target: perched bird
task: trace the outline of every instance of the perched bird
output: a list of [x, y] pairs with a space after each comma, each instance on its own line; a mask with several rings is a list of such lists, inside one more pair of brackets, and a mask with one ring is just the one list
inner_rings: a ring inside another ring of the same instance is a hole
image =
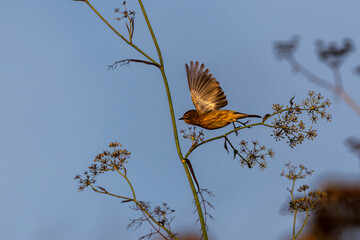
[[190, 66], [186, 64], [186, 69], [188, 82], [192, 100], [196, 110], [189, 110], [178, 120], [183, 120], [188, 124], [195, 125], [210, 130], [224, 127], [231, 123], [235, 122], [239, 119], [250, 117], [262, 118], [259, 115], [250, 115], [230, 110], [218, 110], [228, 104], [226, 97], [219, 84], [214, 77], [210, 74], [208, 69], [204, 69], [205, 67], [203, 63], [199, 68], [199, 63], [190, 61]]

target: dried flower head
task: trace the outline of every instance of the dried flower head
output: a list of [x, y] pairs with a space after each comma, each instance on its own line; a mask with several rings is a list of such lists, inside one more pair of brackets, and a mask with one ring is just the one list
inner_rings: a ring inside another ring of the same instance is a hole
[[113, 171], [124, 170], [124, 174], [126, 175], [126, 169], [124, 165], [128, 162], [126, 161], [130, 156], [132, 154], [125, 149], [121, 149], [122, 145], [116, 142], [109, 143], [109, 148], [112, 148], [112, 151], [104, 151], [96, 156], [93, 161], [94, 163], [90, 166], [88, 171], [84, 171], [83, 176], [79, 175], [81, 174], [76, 175], [75, 179], [77, 179], [79, 184], [78, 190], [80, 191], [96, 182], [96, 176], [104, 173], [108, 171]]
[[308, 170], [305, 166], [301, 165], [301, 164], [297, 167], [291, 164], [290, 160], [289, 162], [285, 164], [285, 165], [287, 169], [282, 171], [280, 175], [285, 177], [290, 180], [304, 179], [308, 176], [311, 176], [314, 171], [315, 170]]
[[279, 104], [274, 104], [272, 108], [273, 110], [273, 114], [278, 116], [272, 123], [274, 127], [273, 134], [272, 134], [277, 142], [286, 138], [290, 148], [302, 143], [306, 139], [313, 140], [317, 135], [316, 130], [312, 129], [312, 127], [306, 128], [306, 125], [304, 121], [299, 119], [299, 116], [305, 111], [306, 111], [312, 123], [317, 123], [319, 117], [328, 121], [331, 121], [331, 115], [327, 113], [327, 109], [331, 104], [328, 99], [324, 100], [321, 94], [317, 94], [312, 91], [308, 91], [308, 98], [304, 99], [300, 105], [293, 102], [294, 97], [290, 101], [290, 105], [285, 107]]
[[184, 139], [188, 139], [191, 140], [191, 147], [189, 151], [192, 151], [193, 148], [204, 141], [204, 135], [203, 130], [201, 130], [198, 132], [196, 131], [196, 127], [189, 127], [188, 130], [181, 130], [180, 133], [182, 133]]
[[271, 148], [267, 148], [263, 145], [261, 146], [258, 141], [252, 141], [252, 147], [249, 147], [249, 142], [242, 140], [239, 145], [240, 145], [240, 153], [242, 153], [243, 158], [240, 158], [240, 162], [241, 166], [249, 165], [250, 163], [251, 167], [254, 167], [257, 163], [261, 170], [265, 169], [267, 165], [266, 157], [268, 157], [273, 158], [275, 154]]
[[320, 206], [321, 201], [325, 200], [327, 198], [327, 194], [324, 192], [319, 191], [306, 193], [306, 190], [302, 191], [304, 192], [303, 196], [295, 198], [295, 199], [290, 201], [289, 204], [289, 211], [291, 212], [295, 211], [302, 212], [312, 211], [316, 209]]
[[305, 184], [298, 187], [297, 191], [303, 195], [295, 198], [294, 194], [295, 186], [295, 182], [300, 179], [304, 179], [308, 176], [311, 176], [314, 170], [309, 170], [304, 166], [300, 164], [297, 168], [289, 162], [285, 165], [287, 169], [282, 171], [281, 175], [293, 182], [292, 188], [287, 190], [291, 193], [292, 198], [289, 202], [289, 206], [288, 210], [291, 212], [307, 212], [311, 211], [315, 209], [319, 206], [320, 201], [326, 199], [327, 195], [325, 192], [317, 191], [311, 191], [307, 193], [307, 191], [310, 187]]
[[136, 15], [135, 11], [131, 10], [127, 10], [126, 5], [126, 0], [125, 2], [124, 0], [123, 5], [124, 10], [121, 11], [119, 7], [115, 8], [114, 12], [121, 15], [120, 17], [116, 17], [115, 20], [119, 21], [123, 19], [126, 19], [126, 27], [128, 32], [130, 44], [132, 42], [133, 34], [134, 34], [135, 22], [135, 15]]

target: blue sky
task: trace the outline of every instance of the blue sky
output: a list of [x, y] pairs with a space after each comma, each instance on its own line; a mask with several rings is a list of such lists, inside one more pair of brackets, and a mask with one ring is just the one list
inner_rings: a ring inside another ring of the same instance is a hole
[[[166, 202], [176, 211], [174, 226], [179, 232], [193, 227], [196, 217], [193, 213], [192, 196], [182, 167], [176, 155], [166, 95], [160, 73], [153, 67], [134, 64], [107, 72], [107, 64], [126, 58], [140, 58], [138, 54], [123, 43], [84, 3], [69, 1], [5, 1], [0, 4], [0, 27], [2, 34], [0, 41], [0, 105], [1, 113], [0, 136], [2, 172], [0, 178], [2, 193], [1, 199], [0, 238], [12, 240], [35, 239], [136, 239], [150, 229], [146, 225], [136, 231], [125, 229], [129, 219], [138, 215], [117, 200], [97, 194], [89, 190], [79, 193], [73, 177], [87, 168], [96, 154], [105, 149], [109, 142], [117, 141], [133, 153], [127, 168], [139, 198], [157, 205]], [[155, 1], [145, 0], [144, 4], [147, 10], [162, 51], [177, 118], [193, 107], [187, 85], [184, 65], [193, 59], [203, 62], [218, 80], [229, 101], [227, 108], [247, 113], [263, 115], [270, 112], [272, 103], [287, 104], [290, 98], [302, 99], [310, 88], [333, 100], [332, 94], [305, 81], [300, 75], [292, 73], [288, 64], [275, 60], [272, 48], [273, 41], [286, 40], [295, 34], [301, 36], [301, 44], [296, 55], [301, 62], [324, 78], [331, 79], [331, 73], [314, 55], [314, 41], [318, 39], [329, 41], [340, 41], [345, 37], [351, 38], [359, 47], [358, 13], [359, 1], [229, 1]], [[317, 126], [319, 137], [292, 149], [283, 142], [276, 142], [270, 137], [271, 131], [262, 127], [244, 131], [234, 141], [257, 139], [263, 144], [274, 149], [276, 154], [265, 171], [243, 168], [223, 148], [223, 142], [213, 142], [193, 153], [191, 160], [201, 186], [213, 191], [217, 197], [210, 199], [216, 209], [210, 213], [217, 219], [209, 223], [211, 236], [215, 239], [277, 239], [291, 235], [292, 216], [280, 214], [280, 209], [287, 199], [289, 182], [279, 176], [284, 163], [290, 160], [296, 164], [302, 163], [316, 173], [305, 182], [316, 186], [326, 176], [359, 176], [359, 161], [344, 147], [344, 140], [351, 135], [359, 136], [359, 117], [342, 102], [334, 104], [329, 111], [333, 114], [333, 123], [322, 122]], [[127, 1], [128, 8], [137, 12], [134, 42], [155, 58], [156, 52], [136, 1]], [[352, 74], [352, 68], [360, 63], [359, 53], [355, 51], [342, 67], [345, 89], [359, 102], [360, 79]], [[125, 31], [124, 25], [114, 20], [113, 8], [122, 6], [122, 1], [92, 1], [94, 6], [121, 31]], [[126, 185], [115, 175], [100, 179], [99, 184], [119, 193], [128, 192]], [[216, 136], [232, 128], [204, 132], [206, 137]], [[183, 152], [189, 147], [188, 143], [181, 138]], [[177, 121], [179, 130], [187, 128], [184, 122]]]

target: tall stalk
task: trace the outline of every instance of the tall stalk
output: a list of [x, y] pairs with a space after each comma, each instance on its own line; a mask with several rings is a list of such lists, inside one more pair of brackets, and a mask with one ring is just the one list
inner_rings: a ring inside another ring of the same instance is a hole
[[171, 95], [167, 79], [164, 68], [163, 60], [160, 48], [157, 42], [157, 40], [144, 7], [142, 3], [142, 0], [138, 0], [140, 6], [150, 32], [157, 51], [160, 63], [160, 69], [163, 79], [167, 95], [169, 107], [172, 123], [175, 142], [179, 158], [180, 159], [186, 173], [193, 195], [197, 209], [202, 230], [204, 240], [208, 239], [206, 227], [199, 199], [196, 191], [195, 186], [188, 167], [184, 158], [182, 154], [178, 137], [178, 133], [177, 129], [175, 116], [173, 106]]

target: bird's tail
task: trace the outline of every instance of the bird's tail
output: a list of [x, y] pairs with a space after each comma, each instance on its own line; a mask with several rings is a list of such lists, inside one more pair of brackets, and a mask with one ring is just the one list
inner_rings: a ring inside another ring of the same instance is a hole
[[261, 116], [257, 115], [251, 115], [242, 113], [236, 112], [236, 118], [239, 119], [251, 117], [256, 118], [262, 118]]

